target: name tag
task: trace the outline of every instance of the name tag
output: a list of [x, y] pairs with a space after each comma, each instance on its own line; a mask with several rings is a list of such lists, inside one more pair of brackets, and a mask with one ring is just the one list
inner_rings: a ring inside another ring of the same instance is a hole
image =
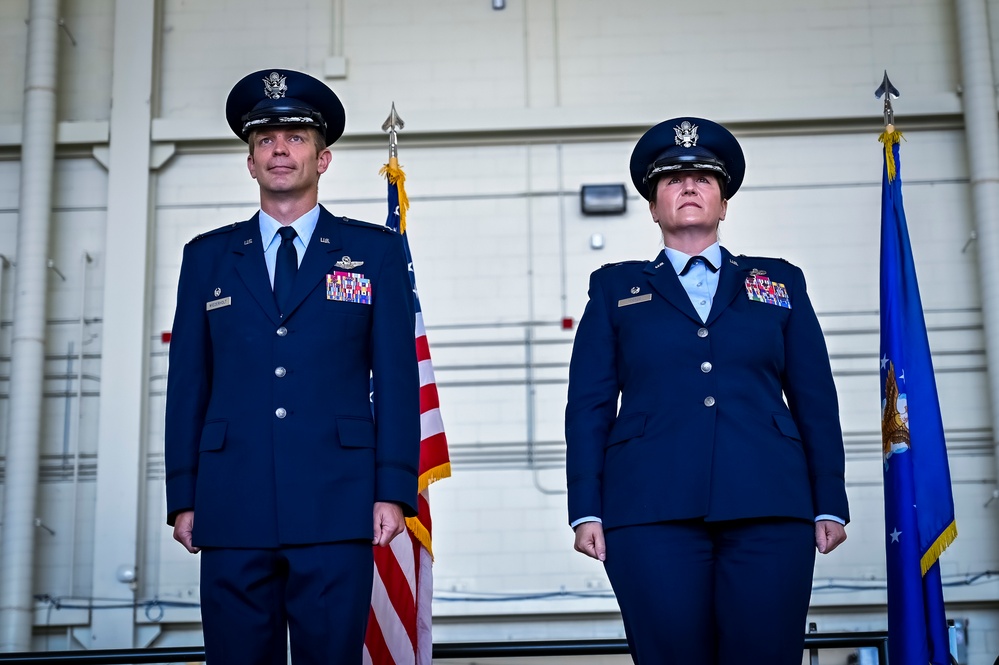
[[227, 297], [214, 300], [206, 303], [206, 310], [211, 311], [219, 308], [226, 307], [231, 305], [231, 297]]
[[618, 307], [623, 307], [639, 303], [651, 301], [652, 297], [651, 293], [618, 300]]

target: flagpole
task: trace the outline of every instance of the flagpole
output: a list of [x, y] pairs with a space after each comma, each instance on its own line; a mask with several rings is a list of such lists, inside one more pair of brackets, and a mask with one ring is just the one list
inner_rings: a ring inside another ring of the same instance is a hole
[[432, 531], [428, 485], [450, 475], [450, 465], [430, 351], [426, 336], [405, 221], [409, 203], [404, 186], [406, 177], [398, 160], [398, 133], [405, 125], [393, 103], [390, 113], [381, 129], [389, 134], [389, 159], [379, 172], [387, 179], [387, 210], [386, 227], [400, 234], [412, 288], [414, 309], [414, 339], [420, 371], [420, 452], [418, 474], [417, 516], [406, 518], [407, 530], [392, 542], [390, 548], [375, 548], [375, 575], [371, 610], [365, 644], [369, 660], [375, 665], [432, 665]]
[[885, 129], [878, 139], [885, 146], [882, 185], [880, 291], [880, 361], [887, 587], [888, 642], [889, 656], [893, 665], [947, 665], [950, 661], [948, 636], [939, 557], [956, 536], [957, 531], [945, 439], [927, 331], [903, 203], [899, 152], [902, 135], [897, 129], [891, 100], [900, 96], [885, 72], [883, 82], [874, 95], [884, 98]]
[[389, 134], [389, 160], [380, 173], [386, 177], [390, 185], [396, 187], [398, 194], [399, 233], [404, 235], [406, 228], [406, 216], [409, 206], [409, 201], [404, 188], [405, 175], [398, 163], [398, 131], [405, 127], [405, 123], [397, 112], [393, 101], [390, 113], [381, 128]]

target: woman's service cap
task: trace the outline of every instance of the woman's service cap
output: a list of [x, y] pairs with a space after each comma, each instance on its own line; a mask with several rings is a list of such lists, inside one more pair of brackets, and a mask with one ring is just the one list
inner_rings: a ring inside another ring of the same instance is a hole
[[646, 199], [650, 198], [650, 186], [666, 173], [684, 171], [710, 171], [718, 173], [725, 181], [724, 196], [729, 199], [737, 192], [742, 183], [745, 171], [745, 159], [740, 145], [731, 132], [721, 125], [706, 119], [691, 117], [678, 117], [660, 123], [652, 127], [640, 138], [633, 151], [630, 162], [630, 169], [633, 182], [639, 193]]
[[316, 78], [297, 71], [282, 69], [266, 69], [248, 75], [239, 81], [230, 91], [226, 104], [226, 119], [233, 132], [245, 142], [253, 129], [288, 125], [303, 125], [317, 128], [329, 146], [342, 136], [345, 125], [345, 110], [339, 98], [330, 88]]

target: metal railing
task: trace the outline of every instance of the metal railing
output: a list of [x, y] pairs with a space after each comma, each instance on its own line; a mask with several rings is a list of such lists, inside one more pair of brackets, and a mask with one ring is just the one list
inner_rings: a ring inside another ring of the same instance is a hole
[[[598, 639], [588, 640], [439, 643], [433, 646], [433, 659], [509, 658], [516, 657], [610, 655], [627, 655], [628, 651], [625, 639]], [[164, 648], [16, 653], [0, 654], [0, 665], [134, 665], [205, 662], [204, 647], [174, 647]], [[805, 650], [862, 648], [876, 648], [879, 665], [888, 665], [887, 632], [844, 632], [840, 633], [808, 633], [805, 638]]]

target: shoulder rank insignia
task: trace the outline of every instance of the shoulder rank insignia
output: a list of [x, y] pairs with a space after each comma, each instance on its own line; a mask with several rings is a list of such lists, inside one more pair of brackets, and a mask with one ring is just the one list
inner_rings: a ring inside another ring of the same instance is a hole
[[351, 270], [359, 266], [363, 265], [364, 261], [353, 261], [350, 257], [345, 255], [342, 259], [336, 262], [336, 267], [342, 268], [347, 270]]

